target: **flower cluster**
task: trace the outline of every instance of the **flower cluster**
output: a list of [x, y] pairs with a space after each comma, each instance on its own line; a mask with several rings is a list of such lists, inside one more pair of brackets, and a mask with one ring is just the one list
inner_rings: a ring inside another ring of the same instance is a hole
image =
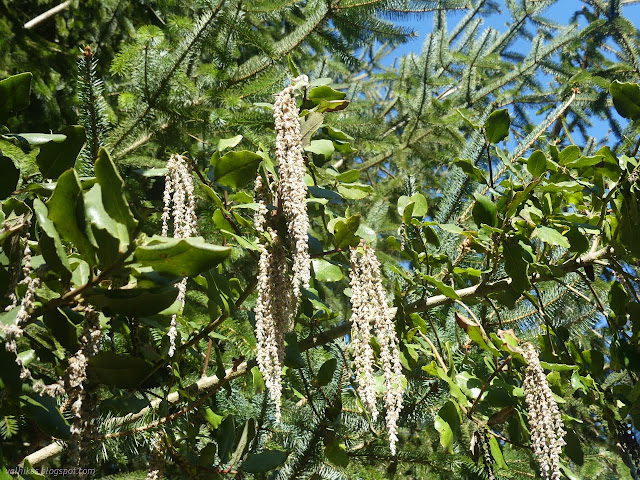
[[161, 434], [157, 434], [152, 440], [151, 444], [150, 453], [148, 473], [147, 472], [146, 480], [159, 480], [163, 478], [164, 468], [164, 454], [162, 438]]
[[376, 380], [374, 374], [374, 352], [370, 341], [372, 333], [376, 331], [379, 345], [385, 388], [386, 423], [388, 431], [391, 453], [395, 454], [397, 439], [397, 422], [402, 406], [403, 385], [404, 379], [398, 351], [398, 343], [395, 333], [394, 320], [396, 309], [388, 306], [386, 292], [381, 282], [380, 265], [372, 248], [364, 245], [362, 255], [358, 254], [358, 249], [351, 249], [351, 264], [352, 270], [351, 279], [352, 331], [351, 344], [358, 383], [358, 392], [363, 402], [375, 421], [378, 415], [376, 403]]
[[[16, 355], [16, 363], [21, 368], [20, 379], [31, 379], [32, 375], [30, 371], [26, 366], [18, 355], [18, 349], [16, 339], [22, 337], [23, 333], [22, 325], [30, 319], [30, 310], [34, 307], [35, 295], [36, 290], [40, 285], [40, 279], [31, 277], [32, 270], [31, 259], [31, 250], [29, 246], [29, 233], [27, 232], [25, 239], [25, 246], [21, 274], [23, 278], [19, 283], [26, 285], [26, 291], [21, 301], [19, 309], [16, 316], [15, 322], [11, 325], [7, 326], [0, 324], [6, 337], [5, 348], [8, 351]], [[14, 290], [9, 295], [11, 303], [4, 311], [9, 311], [17, 307], [17, 297]]]
[[101, 335], [99, 319], [99, 313], [88, 306], [85, 310], [85, 323], [82, 335], [80, 339], [81, 347], [70, 359], [65, 375], [65, 387], [70, 399], [75, 399], [71, 405], [72, 418], [70, 448], [72, 460], [76, 466], [80, 466], [83, 462], [80, 455], [85, 454], [90, 450], [92, 440], [95, 435], [96, 424], [92, 421], [95, 417], [90, 413], [94, 407], [95, 398], [85, 387], [87, 380], [87, 369], [89, 358], [98, 353]]
[[290, 273], [286, 260], [286, 255], [282, 240], [275, 231], [269, 229], [269, 233], [272, 239], [272, 244], [262, 244], [258, 272], [258, 297], [255, 309], [257, 349], [257, 362], [276, 409], [276, 421], [280, 422], [281, 378], [282, 364], [284, 357], [284, 338], [286, 331], [290, 330], [295, 309], [291, 286]]
[[559, 459], [564, 441], [563, 437], [565, 433], [559, 410], [539, 361], [538, 355], [532, 344], [528, 343], [523, 346], [523, 355], [528, 364], [523, 387], [524, 388], [531, 431], [531, 443], [541, 471], [541, 475], [544, 480], [560, 480]]
[[[163, 198], [164, 206], [162, 217], [162, 235], [167, 237], [169, 228], [169, 219], [173, 218], [173, 237], [178, 238], [185, 238], [197, 235], [197, 217], [195, 211], [195, 204], [194, 187], [191, 169], [187, 158], [181, 155], [172, 155], [167, 164], [167, 173], [165, 179], [165, 186]], [[177, 315], [174, 314], [171, 320], [171, 325], [168, 334], [170, 340], [169, 357], [173, 356], [176, 349], [177, 325], [176, 321]], [[179, 293], [177, 299], [184, 308], [186, 294], [187, 278], [183, 278], [177, 286]], [[173, 203], [173, 209], [170, 208]]]
[[[270, 189], [259, 174], [256, 179], [255, 190], [258, 207], [254, 219], [256, 231], [260, 234], [261, 251], [258, 268], [258, 297], [255, 309], [258, 365], [276, 409], [276, 420], [280, 422], [281, 373], [284, 356], [284, 335], [291, 328], [293, 317], [298, 306], [302, 287], [308, 288], [310, 279], [310, 257], [308, 251], [308, 237], [309, 221], [306, 204], [307, 188], [304, 179], [306, 171], [301, 142], [300, 124], [295, 98], [295, 89], [308, 84], [308, 77], [302, 76], [293, 80], [291, 84], [278, 94], [274, 106], [274, 114], [276, 133], [276, 153], [279, 165], [279, 181], [273, 186], [274, 196], [272, 200], [284, 213], [290, 242], [286, 245], [281, 235], [267, 221], [268, 210], [267, 205]], [[292, 267], [287, 261], [287, 245], [292, 253]]]
[[300, 122], [294, 92], [298, 87], [308, 85], [308, 78], [303, 75], [291, 81], [291, 85], [280, 92], [276, 97], [274, 105], [274, 116], [277, 135], [276, 140], [276, 155], [278, 160], [280, 180], [278, 186], [278, 196], [287, 221], [288, 231], [291, 238], [293, 254], [293, 295], [297, 300], [300, 295], [300, 284], [308, 289], [310, 277], [310, 257], [308, 251], [308, 237], [309, 221], [306, 204], [307, 187], [304, 180], [306, 169], [301, 141]]

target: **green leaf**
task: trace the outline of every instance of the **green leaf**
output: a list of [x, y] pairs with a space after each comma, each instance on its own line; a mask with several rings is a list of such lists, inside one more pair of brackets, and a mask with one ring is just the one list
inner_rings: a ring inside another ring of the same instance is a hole
[[566, 432], [564, 438], [565, 442], [564, 452], [569, 459], [577, 465], [583, 465], [584, 461], [584, 454], [581, 443], [580, 438], [575, 432], [572, 428], [566, 428]]
[[503, 242], [503, 247], [505, 263], [505, 271], [512, 279], [512, 288], [519, 292], [527, 291], [532, 287], [528, 275], [529, 264], [525, 259], [525, 253], [523, 248], [512, 238], [505, 238]]
[[485, 128], [487, 139], [489, 143], [494, 144], [500, 142], [508, 136], [510, 124], [510, 117], [507, 109], [502, 109], [493, 112], [486, 121]]
[[89, 379], [105, 385], [110, 385], [121, 388], [132, 388], [138, 386], [147, 376], [151, 371], [153, 366], [143, 359], [127, 355], [116, 354], [115, 352], [107, 351], [103, 351], [89, 358], [88, 363], [87, 372]]
[[570, 145], [562, 150], [559, 154], [559, 164], [564, 166], [570, 164], [575, 161], [579, 158], [581, 153], [580, 148], [574, 145]]
[[17, 112], [29, 106], [30, 100], [30, 91], [31, 87], [32, 73], [28, 72], [12, 76], [0, 81], [0, 123], [5, 123], [7, 119], [15, 116]]
[[415, 193], [410, 197], [410, 201], [414, 203], [414, 206], [412, 214], [413, 217], [422, 218], [428, 213], [428, 204], [426, 199], [423, 194], [419, 193]]
[[80, 196], [81, 190], [80, 182], [77, 174], [75, 170], [69, 169], [60, 176], [53, 194], [46, 204], [48, 209], [49, 217], [53, 222], [61, 237], [65, 240], [74, 244], [85, 260], [91, 265], [95, 265], [95, 253], [94, 248], [87, 236], [81, 231], [77, 218], [77, 204], [81, 200]]
[[348, 170], [342, 173], [341, 173], [335, 177], [335, 180], [340, 182], [353, 183], [358, 181], [360, 177], [360, 171], [356, 170]]
[[440, 292], [449, 298], [456, 300], [459, 300], [460, 298], [453, 288], [445, 284], [441, 281], [432, 276], [424, 275], [424, 279], [428, 281], [431, 285], [435, 286]]
[[15, 165], [12, 159], [6, 156], [0, 156], [0, 172], [2, 172], [0, 176], [0, 200], [9, 197], [16, 189], [20, 176], [20, 170]]
[[355, 235], [360, 225], [360, 215], [355, 215], [347, 218], [338, 219], [333, 225], [334, 243], [335, 247], [338, 248], [344, 249], [350, 246], [356, 247], [360, 241], [359, 237]]
[[320, 113], [316, 112], [311, 112], [304, 117], [300, 119], [301, 143], [303, 147], [310, 145], [312, 135], [322, 126], [324, 119], [324, 115]]
[[285, 462], [289, 454], [287, 452], [275, 450], [266, 450], [257, 454], [253, 453], [249, 454], [247, 458], [242, 465], [241, 470], [245, 472], [252, 473], [269, 472], [274, 470]]
[[627, 310], [627, 306], [629, 302], [629, 296], [623, 286], [618, 281], [614, 281], [611, 285], [609, 294], [608, 298], [611, 309], [616, 315], [621, 317], [625, 315]]
[[569, 250], [570, 246], [569, 241], [561, 233], [554, 229], [549, 227], [544, 226], [540, 226], [535, 229], [532, 235], [534, 237], [538, 237], [542, 241], [548, 244], [560, 246]]
[[180, 238], [173, 238], [157, 236], [153, 236], [147, 243], [136, 248], [135, 253], [135, 259], [144, 265], [150, 266], [160, 273], [165, 273], [182, 277], [191, 277], [209, 269], [218, 264], [228, 257], [231, 252], [231, 247], [224, 247], [207, 243], [202, 237]]
[[485, 184], [487, 183], [484, 172], [480, 169], [474, 165], [472, 161], [468, 159], [464, 159], [456, 158], [453, 164], [463, 170], [471, 179], [479, 182]]
[[310, 152], [320, 155], [324, 156], [325, 160], [330, 158], [333, 153], [334, 153], [335, 149], [333, 142], [331, 140], [323, 139], [317, 140], [312, 140], [308, 146], [304, 147], [304, 150]]
[[339, 442], [338, 438], [334, 438], [325, 446], [325, 450], [324, 450], [327, 460], [335, 465], [343, 468], [348, 466], [349, 462], [349, 458], [346, 451], [346, 446], [342, 443]]
[[500, 469], [507, 469], [508, 467], [505, 461], [501, 450], [497, 440], [494, 436], [490, 436], [489, 441], [490, 453], [494, 460], [496, 466]]
[[256, 393], [262, 393], [265, 389], [265, 385], [263, 377], [258, 367], [256, 365], [251, 369], [253, 385]]
[[83, 296], [87, 302], [99, 308], [104, 309], [107, 314], [113, 313], [133, 317], [144, 317], [156, 314], [170, 307], [176, 299], [178, 294], [178, 289], [173, 286], [166, 286], [164, 287], [145, 288], [109, 289], [96, 287], [86, 292]]
[[535, 178], [539, 177], [547, 170], [546, 163], [547, 161], [546, 156], [541, 150], [535, 150], [530, 156], [527, 162], [527, 169], [531, 175]]
[[226, 463], [229, 459], [234, 445], [236, 433], [233, 415], [228, 415], [224, 420], [218, 429], [217, 441], [218, 445], [219, 456], [222, 463]]
[[242, 141], [243, 137], [242, 135], [238, 135], [233, 137], [224, 139], [219, 139], [218, 143], [217, 148], [218, 151], [222, 151], [236, 146]]
[[347, 199], [351, 199], [358, 200], [366, 197], [372, 192], [372, 187], [369, 185], [354, 183], [346, 184], [348, 183], [340, 183], [337, 187], [339, 194], [343, 197]]
[[621, 116], [634, 121], [640, 119], [640, 86], [636, 83], [623, 83], [617, 80], [610, 84], [609, 90], [612, 96], [614, 106]]
[[105, 210], [111, 217], [121, 224], [126, 225], [130, 233], [135, 229], [138, 224], [131, 211], [128, 203], [124, 195], [124, 182], [115, 165], [105, 148], [100, 148], [94, 169], [97, 180], [102, 189], [102, 198]]
[[64, 249], [59, 235], [53, 223], [48, 216], [48, 210], [45, 204], [39, 199], [35, 198], [33, 203], [35, 215], [41, 230], [39, 242], [44, 259], [48, 266], [59, 275], [65, 284], [70, 281], [72, 274], [71, 267], [69, 263], [67, 255]]
[[318, 104], [323, 100], [329, 101], [342, 100], [346, 97], [346, 93], [338, 91], [328, 86], [324, 85], [322, 86], [318, 86], [311, 89], [308, 94], [308, 98], [315, 103]]
[[208, 407], [205, 407], [200, 410], [205, 419], [210, 425], [213, 429], [217, 429], [221, 424], [224, 418], [224, 417], [215, 413]]
[[47, 143], [52, 142], [56, 142], [60, 143], [66, 140], [66, 135], [60, 134], [27, 133], [20, 133], [16, 134], [7, 134], [3, 136], [5, 137], [14, 138], [22, 142], [30, 145], [37, 146]]
[[337, 265], [323, 259], [313, 259], [312, 262], [316, 280], [324, 282], [335, 282], [340, 280], [343, 278], [343, 274], [341, 268]]
[[214, 178], [217, 183], [236, 189], [245, 187], [251, 180], [255, 179], [259, 165], [262, 160], [262, 156], [250, 151], [245, 150], [229, 152], [220, 158], [216, 163], [214, 167]]
[[337, 358], [331, 358], [322, 364], [313, 382], [315, 386], [325, 386], [329, 384], [333, 378], [334, 373], [337, 367]]
[[452, 401], [448, 401], [440, 410], [434, 421], [434, 425], [440, 436], [440, 441], [445, 453], [449, 454], [453, 453], [453, 446], [454, 438], [457, 437], [462, 420], [460, 411], [457, 405]]
[[96, 184], [84, 195], [84, 206], [87, 223], [87, 228], [85, 231], [88, 237], [94, 237], [94, 244], [100, 265], [104, 266], [108, 266], [114, 263], [117, 259], [119, 254], [124, 253], [129, 243], [129, 235], [126, 226], [117, 222], [107, 213], [102, 200], [102, 190], [100, 184]]
[[75, 125], [62, 128], [61, 133], [67, 136], [64, 142], [50, 142], [42, 145], [36, 159], [37, 165], [44, 178], [55, 179], [68, 169], [74, 167], [77, 158], [85, 143], [86, 138], [84, 127]]
[[55, 338], [67, 351], [75, 353], [79, 349], [78, 334], [76, 326], [70, 319], [66, 312], [60, 309], [56, 309], [52, 310], [46, 310], [43, 316], [44, 323], [51, 332]]
[[57, 439], [68, 440], [71, 436], [70, 426], [60, 412], [54, 399], [50, 397], [34, 395], [24, 395], [20, 397], [21, 410], [26, 416], [34, 421], [41, 431]]
[[497, 205], [486, 196], [475, 193], [474, 196], [476, 199], [472, 211], [474, 222], [479, 226], [485, 224], [492, 227], [496, 227], [498, 223], [497, 212]]

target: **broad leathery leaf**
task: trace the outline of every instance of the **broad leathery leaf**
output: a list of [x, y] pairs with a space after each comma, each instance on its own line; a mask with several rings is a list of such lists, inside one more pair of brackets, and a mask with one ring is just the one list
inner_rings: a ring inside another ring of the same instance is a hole
[[612, 82], [609, 88], [610, 93], [611, 93], [614, 105], [619, 114], [624, 117], [633, 121], [640, 119], [640, 86], [636, 83], [623, 83], [617, 80]]
[[459, 300], [460, 298], [453, 288], [445, 284], [441, 281], [432, 276], [424, 275], [423, 278], [432, 285], [436, 287], [440, 292], [449, 298], [455, 300]]
[[2, 172], [0, 176], [0, 200], [9, 197], [16, 189], [20, 176], [20, 170], [15, 165], [12, 159], [6, 156], [0, 156], [0, 172]]
[[246, 460], [242, 463], [241, 470], [245, 472], [252, 473], [268, 472], [272, 471], [285, 462], [289, 454], [288, 452], [273, 450], [266, 450], [258, 454], [253, 453], [249, 454]]
[[493, 112], [486, 121], [485, 126], [485, 132], [489, 143], [494, 144], [500, 142], [508, 136], [510, 124], [510, 117], [507, 109], [502, 109]]
[[581, 153], [580, 148], [574, 145], [570, 145], [559, 152], [558, 159], [560, 165], [568, 165], [575, 161], [580, 157]]
[[497, 205], [487, 197], [477, 193], [473, 195], [476, 199], [472, 211], [474, 222], [479, 226], [485, 224], [492, 227], [496, 227], [498, 223], [497, 212]]
[[100, 148], [94, 169], [96, 178], [102, 189], [102, 197], [105, 210], [113, 219], [120, 223], [125, 225], [130, 233], [137, 227], [138, 221], [134, 218], [124, 194], [124, 182], [113, 161], [110, 157], [106, 149]]
[[527, 169], [531, 175], [535, 178], [539, 177], [547, 170], [546, 163], [546, 156], [541, 150], [535, 150], [530, 156], [527, 162]]
[[62, 281], [66, 284], [70, 281], [72, 274], [71, 266], [70, 266], [67, 255], [64, 249], [59, 235], [53, 223], [48, 216], [48, 210], [45, 204], [39, 199], [35, 198], [33, 203], [35, 215], [41, 230], [39, 241], [43, 257], [48, 266], [61, 277]]
[[318, 372], [314, 380], [313, 379], [314, 386], [324, 386], [328, 385], [331, 381], [333, 377], [335, 371], [337, 367], [337, 358], [331, 358], [322, 364]]
[[323, 139], [313, 140], [303, 149], [306, 151], [321, 155], [326, 159], [329, 159], [335, 150], [334, 144], [331, 140]]
[[238, 135], [230, 138], [220, 139], [219, 139], [217, 147], [218, 151], [222, 151], [226, 149], [235, 147], [236, 146], [242, 141], [243, 137], [242, 135]]
[[310, 145], [312, 135], [322, 126], [324, 119], [324, 115], [320, 113], [316, 112], [310, 112], [305, 116], [300, 119], [301, 143], [303, 148]]
[[440, 410], [434, 421], [434, 425], [436, 429], [440, 434], [440, 441], [445, 453], [449, 454], [453, 453], [453, 446], [454, 438], [457, 437], [461, 423], [461, 416], [459, 408], [454, 402], [448, 401]]
[[566, 237], [556, 230], [552, 228], [544, 226], [540, 226], [535, 229], [532, 235], [534, 237], [538, 237], [542, 241], [548, 244], [560, 246], [564, 248], [570, 248], [570, 244]]
[[531, 284], [528, 276], [529, 264], [524, 258], [525, 253], [523, 248], [512, 238], [505, 238], [503, 241], [503, 247], [505, 263], [505, 272], [511, 277], [512, 281], [511, 285], [516, 291], [521, 292], [531, 289]]
[[146, 378], [153, 368], [151, 364], [141, 358], [125, 355], [118, 354], [110, 351], [103, 351], [89, 358], [87, 372], [89, 379], [105, 385], [110, 385], [122, 388], [131, 388], [135, 387]]
[[27, 133], [19, 133], [15, 134], [7, 134], [3, 137], [14, 138], [19, 141], [29, 145], [36, 146], [51, 142], [62, 142], [67, 139], [66, 135], [60, 134]]
[[60, 133], [64, 134], [67, 138], [62, 142], [50, 142], [42, 145], [36, 159], [38, 167], [44, 178], [55, 179], [68, 169], [74, 167], [77, 158], [85, 143], [86, 137], [84, 127], [76, 125], [72, 125], [63, 128]]
[[342, 100], [346, 97], [346, 92], [341, 92], [330, 87], [325, 85], [321, 86], [318, 86], [311, 89], [308, 94], [308, 98], [315, 103], [318, 104], [323, 100], [329, 101]]
[[27, 72], [12, 76], [0, 81], [0, 123], [4, 123], [7, 119], [16, 115], [16, 113], [28, 107], [30, 103], [30, 96], [32, 73]]
[[80, 228], [77, 217], [77, 206], [80, 201], [81, 189], [79, 177], [74, 169], [69, 169], [60, 176], [53, 194], [46, 204], [48, 209], [49, 217], [53, 222], [62, 239], [72, 243], [78, 250], [84, 259], [92, 266], [96, 264], [94, 248], [90, 241]]
[[221, 462], [226, 463], [230, 458], [235, 440], [236, 435], [234, 419], [233, 415], [228, 415], [224, 420], [218, 429], [217, 439], [219, 455]]
[[340, 267], [326, 260], [322, 259], [313, 259], [312, 262], [316, 280], [324, 282], [335, 282], [340, 280], [344, 277]]
[[464, 159], [456, 158], [454, 161], [454, 165], [458, 167], [473, 180], [477, 181], [481, 183], [486, 184], [487, 183], [484, 172], [477, 167], [468, 159]]
[[168, 308], [173, 304], [177, 297], [178, 289], [173, 286], [147, 288], [107, 289], [96, 287], [86, 292], [83, 296], [86, 301], [99, 308], [104, 309], [108, 313], [120, 314], [131, 317], [147, 317], [158, 313]]
[[345, 445], [339, 442], [338, 438], [334, 437], [325, 447], [324, 453], [327, 459], [332, 463], [337, 466], [342, 467], [346, 467], [349, 462], [349, 458], [347, 454]]
[[494, 460], [496, 466], [500, 469], [507, 469], [508, 467], [505, 461], [501, 450], [497, 440], [494, 436], [490, 436], [489, 441], [490, 453]]
[[[358, 214], [347, 218], [338, 218], [333, 225], [334, 243], [336, 248], [345, 248], [349, 246], [357, 246], [360, 241], [359, 237], [355, 235], [360, 225], [361, 218]], [[330, 231], [332, 224], [333, 220], [330, 224]]]
[[46, 310], [43, 316], [44, 323], [51, 332], [55, 338], [67, 351], [76, 353], [80, 346], [78, 339], [78, 334], [76, 326], [70, 319], [68, 315], [73, 314], [77, 312], [66, 311], [59, 309]]
[[345, 198], [348, 199], [358, 200], [366, 197], [372, 192], [372, 186], [358, 183], [341, 183], [337, 185], [337, 189], [340, 195]]
[[56, 401], [51, 397], [32, 394], [20, 396], [21, 412], [28, 418], [34, 421], [41, 431], [57, 439], [68, 440], [71, 436], [70, 426], [64, 418], [58, 408]]
[[113, 264], [116, 260], [119, 254], [124, 253], [129, 243], [129, 234], [126, 226], [116, 221], [107, 213], [102, 200], [102, 190], [100, 184], [96, 184], [84, 195], [84, 205], [87, 227], [86, 232], [88, 237], [93, 237], [95, 243], [94, 244], [100, 265], [105, 266]]
[[207, 243], [202, 237], [176, 238], [153, 236], [147, 243], [136, 248], [135, 253], [135, 259], [144, 265], [150, 266], [160, 273], [165, 273], [183, 277], [194, 276], [209, 269], [225, 260], [231, 252], [231, 247], [224, 247]]
[[265, 389], [265, 385], [263, 377], [258, 367], [254, 366], [251, 370], [252, 376], [253, 386], [256, 393], [263, 393]]
[[224, 417], [215, 413], [208, 407], [205, 407], [200, 410], [203, 415], [205, 419], [210, 425], [213, 429], [217, 429], [223, 421]]
[[245, 150], [239, 151], [228, 152], [216, 162], [213, 170], [215, 182], [235, 189], [242, 188], [255, 178], [259, 165], [262, 160], [262, 156], [250, 151]]

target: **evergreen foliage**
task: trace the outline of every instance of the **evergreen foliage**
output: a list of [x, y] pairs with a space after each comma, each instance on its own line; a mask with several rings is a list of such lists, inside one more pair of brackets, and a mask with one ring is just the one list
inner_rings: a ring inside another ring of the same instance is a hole
[[[0, 2], [0, 294], [0, 478], [40, 478], [27, 468], [96, 468], [91, 478], [117, 479], [166, 478], [325, 479], [522, 479], [539, 478], [640, 479], [638, 379], [640, 364], [639, 210], [640, 35], [619, 0], [585, 0], [568, 26], [547, 17], [554, 0], [335, 0], [206, 0], [131, 2], [121, 0], [65, 2], [46, 19], [34, 20], [58, 2]], [[262, 344], [255, 337], [260, 250], [275, 249], [274, 237], [289, 239], [279, 184], [283, 173], [273, 116], [275, 95], [302, 74], [311, 81], [299, 87], [300, 140], [306, 171], [310, 280], [284, 339], [281, 421], [256, 359]], [[371, 338], [379, 415], [375, 421], [360, 395], [351, 346], [350, 253], [364, 244], [379, 259], [405, 380], [396, 455], [390, 451], [385, 420], [384, 345]], [[541, 471], [530, 437], [542, 429], [525, 400], [525, 377], [533, 362], [533, 348], [553, 397], [560, 411], [566, 442], [555, 473]], [[164, 202], [169, 194], [178, 205], [193, 197], [199, 237], [161, 237], [163, 220], [177, 213]], [[384, 57], [413, 34], [395, 21], [426, 18], [434, 23], [418, 54], [408, 54], [389, 66]], [[167, 163], [172, 154], [183, 161], [184, 191], [166, 193]], [[484, 24], [500, 11], [510, 19], [502, 32]], [[268, 200], [254, 197], [254, 178], [259, 177]], [[99, 311], [99, 328], [88, 323], [83, 312]], [[177, 327], [174, 354], [169, 335], [172, 321]], [[185, 278], [186, 302], [177, 290]], [[86, 346], [99, 337], [99, 352]]]

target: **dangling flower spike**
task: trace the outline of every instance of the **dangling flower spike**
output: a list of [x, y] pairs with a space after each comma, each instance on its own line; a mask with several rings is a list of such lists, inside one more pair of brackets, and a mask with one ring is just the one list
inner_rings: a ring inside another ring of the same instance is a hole
[[561, 474], [559, 467], [559, 463], [562, 447], [566, 443], [563, 439], [565, 432], [560, 412], [540, 363], [537, 352], [531, 343], [526, 343], [523, 348], [523, 355], [528, 364], [523, 385], [531, 432], [531, 441], [534, 453], [540, 466], [541, 475], [544, 480], [560, 480]]
[[385, 391], [386, 422], [391, 452], [395, 456], [397, 439], [397, 423], [402, 406], [402, 402], [404, 377], [402, 373], [394, 322], [396, 308], [388, 307], [386, 291], [382, 285], [380, 270], [380, 264], [376, 258], [374, 250], [366, 245], [362, 245], [363, 253], [359, 254], [357, 249], [351, 249], [351, 264], [352, 270], [351, 279], [352, 329], [351, 348], [353, 352], [359, 395], [375, 421], [378, 415], [376, 403], [376, 383], [373, 371], [374, 367], [374, 352], [370, 342], [372, 332], [375, 330], [380, 348], [380, 357], [384, 377]]
[[[197, 235], [197, 217], [195, 211], [195, 200], [192, 173], [187, 158], [180, 155], [172, 155], [167, 164], [167, 174], [165, 178], [165, 186], [163, 198], [164, 206], [162, 217], [162, 235], [167, 237], [169, 228], [169, 219], [173, 219], [173, 237], [178, 238], [187, 238]], [[173, 356], [176, 349], [177, 325], [176, 320], [178, 315], [174, 314], [171, 320], [171, 325], [168, 334], [170, 340], [169, 357]], [[181, 308], [184, 308], [186, 295], [187, 279], [185, 276], [177, 286], [179, 292], [177, 300], [181, 302]], [[173, 209], [170, 208], [173, 203]]]

